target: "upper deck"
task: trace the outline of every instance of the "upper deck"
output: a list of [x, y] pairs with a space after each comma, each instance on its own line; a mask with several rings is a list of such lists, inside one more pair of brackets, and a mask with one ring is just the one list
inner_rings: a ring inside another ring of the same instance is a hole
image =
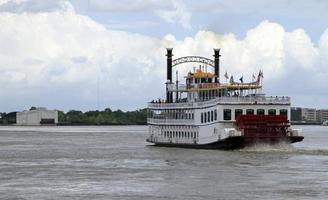
[[[220, 49], [214, 49], [214, 60], [197, 56], [190, 56], [173, 59], [172, 49], [167, 49], [167, 81], [165, 82], [166, 86], [166, 99], [148, 103], [148, 108], [153, 109], [189, 109], [210, 107], [216, 105], [286, 105], [290, 105], [290, 98], [285, 96], [281, 97], [266, 97], [262, 92], [262, 85], [263, 73], [261, 69], [256, 77], [253, 73], [252, 81], [244, 82], [243, 76], [236, 82], [231, 74], [230, 79], [226, 71], [224, 75], [225, 81], [220, 77], [220, 67], [219, 63], [220, 57]], [[184, 76], [185, 79], [179, 80], [178, 71], [176, 71], [175, 82], [173, 81], [172, 72], [172, 68], [178, 65], [190, 62], [196, 62], [204, 64], [197, 69], [195, 67]], [[214, 71], [208, 70], [207, 66], [213, 67]]]
[[153, 109], [179, 109], [194, 108], [198, 108], [207, 107], [220, 104], [222, 105], [226, 104], [227, 105], [290, 105], [290, 97], [278, 97], [250, 96], [245, 96], [229, 97], [223, 96], [225, 97], [219, 97], [205, 101], [188, 102], [168, 103], [162, 103], [164, 102], [157, 103], [149, 102], [148, 104], [148, 108]]

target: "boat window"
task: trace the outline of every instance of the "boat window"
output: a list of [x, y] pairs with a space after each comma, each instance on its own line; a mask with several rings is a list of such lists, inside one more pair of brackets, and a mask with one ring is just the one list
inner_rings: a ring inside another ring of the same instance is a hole
[[243, 114], [243, 110], [241, 109], [236, 109], [235, 112], [235, 119], [237, 119], [237, 117]]
[[204, 123], [208, 122], [207, 121], [207, 113], [205, 111], [204, 116]]
[[287, 116], [288, 114], [288, 113], [287, 109], [281, 109], [280, 111], [280, 115], [282, 115]]
[[231, 120], [231, 109], [224, 109], [223, 112], [223, 119], [226, 120]]
[[254, 115], [254, 110], [252, 109], [247, 109], [246, 111], [246, 115]]
[[269, 109], [268, 111], [268, 115], [276, 115], [276, 110], [274, 109]]
[[193, 120], [194, 118], [194, 114], [193, 112], [191, 117], [192, 117]]
[[203, 117], [204, 113], [201, 113], [201, 123], [204, 123], [204, 115]]
[[207, 120], [209, 123], [211, 118], [210, 117], [210, 111], [208, 111], [208, 118]]
[[215, 110], [214, 113], [214, 120], [217, 120], [217, 110]]
[[257, 115], [264, 115], [265, 113], [264, 109], [257, 109]]
[[211, 121], [215, 120], [214, 119], [214, 114], [212, 110], [211, 112]]

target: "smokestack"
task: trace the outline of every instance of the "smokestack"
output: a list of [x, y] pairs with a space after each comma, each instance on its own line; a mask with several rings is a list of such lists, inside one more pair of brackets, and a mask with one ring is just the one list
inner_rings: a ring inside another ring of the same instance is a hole
[[172, 55], [173, 48], [167, 48], [167, 55], [166, 53], [167, 59], [167, 80], [166, 97], [166, 102], [171, 103], [173, 102], [173, 96], [172, 92], [169, 92], [168, 89], [168, 84], [172, 84], [172, 61], [173, 53]]
[[166, 53], [167, 59], [167, 79], [171, 84], [172, 80], [172, 59], [173, 55], [172, 53], [173, 49], [171, 48], [167, 48], [167, 55]]
[[214, 62], [215, 70], [215, 74], [217, 77], [216, 79], [215, 77], [215, 82], [219, 82], [218, 81], [220, 75], [220, 70], [219, 72], [220, 68], [220, 65], [219, 67], [220, 61], [220, 55], [221, 57], [220, 53], [220, 49], [214, 49]]

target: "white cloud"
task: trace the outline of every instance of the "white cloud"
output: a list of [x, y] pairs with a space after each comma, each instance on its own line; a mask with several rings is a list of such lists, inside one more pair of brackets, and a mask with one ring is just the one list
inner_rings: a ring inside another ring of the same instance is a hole
[[159, 9], [154, 12], [168, 23], [176, 23], [181, 24], [184, 28], [189, 29], [191, 29], [191, 23], [190, 25], [191, 17], [191, 13], [187, 8], [183, 1], [179, 0], [175, 0], [171, 1], [173, 5], [173, 9], [167, 10]]
[[89, 9], [100, 11], [121, 12], [144, 12], [148, 11], [152, 12], [158, 16], [167, 23], [176, 24], [182, 25], [181, 26], [186, 29], [191, 29], [191, 22], [190, 24], [192, 14], [188, 9], [185, 1], [181, 0], [121, 0], [123, 1], [111, 0], [106, 1], [100, 0], [90, 0], [88, 5]]
[[70, 3], [66, 0], [0, 0], [0, 12], [12, 12], [16, 13], [29, 12], [50, 12], [58, 10], [70, 10], [74, 9]]
[[119, 1], [113, 0], [105, 0], [107, 1], [101, 0], [88, 0], [88, 4], [89, 8], [95, 10], [100, 11], [121, 12], [129, 12], [133, 11], [136, 12], [147, 11], [157, 9], [167, 9], [171, 8], [171, 2], [166, 0], [123, 0]]
[[[32, 105], [45, 106], [62, 109], [94, 109], [99, 96], [100, 107], [110, 107], [128, 109], [145, 106], [145, 102], [164, 95], [164, 83], [166, 78], [165, 47], [174, 47], [175, 58], [186, 55], [199, 55], [212, 58], [214, 48], [222, 48], [221, 75], [226, 71], [238, 77], [243, 74], [246, 80], [253, 72], [257, 72], [260, 68], [264, 70], [265, 79], [264, 83], [269, 93], [276, 95], [291, 95], [299, 98], [308, 90], [316, 94], [318, 102], [324, 102], [328, 95], [325, 87], [328, 83], [327, 77], [328, 51], [328, 29], [322, 36], [318, 44], [313, 43], [306, 33], [301, 28], [288, 33], [280, 24], [264, 21], [246, 33], [245, 39], [237, 39], [233, 33], [221, 35], [208, 31], [200, 31], [194, 36], [178, 40], [172, 34], [160, 39], [132, 33], [110, 30], [86, 16], [77, 14], [73, 9], [60, 9], [50, 12], [0, 12], [0, 43], [2, 47], [0, 51], [0, 77], [1, 91], [0, 110], [24, 109]], [[298, 104], [306, 104], [310, 100], [300, 100], [296, 98]]]

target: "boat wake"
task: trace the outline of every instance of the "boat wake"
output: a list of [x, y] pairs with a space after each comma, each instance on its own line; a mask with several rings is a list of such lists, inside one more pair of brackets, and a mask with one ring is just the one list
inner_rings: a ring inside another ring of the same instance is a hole
[[281, 142], [282, 143], [272, 144], [265, 144], [261, 143], [252, 145], [253, 146], [246, 147], [240, 150], [240, 151], [249, 152], [290, 152], [295, 151], [295, 148], [291, 145], [287, 143]]
[[280, 153], [289, 154], [308, 155], [315, 155], [328, 156], [328, 149], [311, 149], [297, 148], [287, 143], [278, 143], [273, 145], [267, 144], [256, 144], [252, 146], [239, 150], [239, 151], [244, 152], [263, 153], [267, 152], [268, 153]]

